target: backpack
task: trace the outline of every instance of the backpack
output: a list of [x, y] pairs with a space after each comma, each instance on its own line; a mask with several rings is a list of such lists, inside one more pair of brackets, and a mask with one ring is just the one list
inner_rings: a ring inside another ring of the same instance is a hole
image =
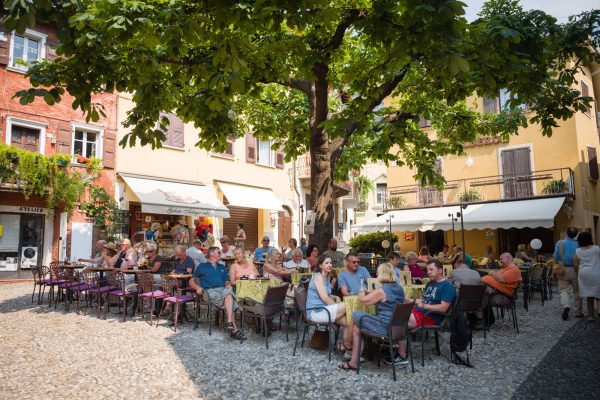
[[465, 362], [457, 353], [466, 351], [472, 339], [472, 332], [465, 313], [461, 311], [457, 301], [455, 303], [449, 320], [450, 324], [450, 349], [453, 355], [456, 359], [457, 363], [472, 367], [472, 365], [467, 361]]
[[150, 241], [156, 240], [155, 239], [156, 230], [147, 230], [145, 234], [145, 240]]

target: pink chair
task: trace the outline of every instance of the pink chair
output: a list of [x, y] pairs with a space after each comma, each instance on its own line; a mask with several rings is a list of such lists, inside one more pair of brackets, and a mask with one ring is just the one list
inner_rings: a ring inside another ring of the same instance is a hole
[[175, 293], [175, 295], [172, 295], [163, 299], [163, 305], [157, 319], [157, 327], [159, 323], [162, 313], [167, 305], [172, 305], [174, 309], [173, 314], [174, 329], [176, 333], [179, 313], [180, 304], [184, 304], [191, 303], [195, 301], [194, 297], [190, 296], [191, 295], [182, 294], [182, 290], [178, 288], [178, 283], [177, 279], [172, 278], [165, 276], [162, 284], [163, 288], [163, 292], [171, 294], [171, 293]]

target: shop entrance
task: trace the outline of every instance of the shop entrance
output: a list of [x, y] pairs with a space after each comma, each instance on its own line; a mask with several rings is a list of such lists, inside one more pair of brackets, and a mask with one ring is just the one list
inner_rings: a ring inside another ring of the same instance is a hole
[[22, 214], [0, 213], [0, 225], [1, 229], [0, 240], [0, 270], [9, 271], [15, 271], [20, 268], [28, 270], [31, 266], [40, 264], [42, 260], [44, 228], [44, 215], [36, 214]]

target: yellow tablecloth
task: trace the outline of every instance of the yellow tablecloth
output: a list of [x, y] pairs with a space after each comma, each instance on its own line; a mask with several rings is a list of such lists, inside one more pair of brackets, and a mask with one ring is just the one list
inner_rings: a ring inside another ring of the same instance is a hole
[[402, 286], [403, 290], [404, 290], [405, 298], [416, 299], [422, 299], [425, 286], [426, 285], [410, 285], [408, 286]]
[[309, 272], [299, 272], [297, 273], [292, 273], [291, 276], [291, 281], [293, 285], [298, 285], [303, 276], [310, 276], [313, 274]]
[[339, 274], [345, 271], [347, 269], [343, 268], [332, 268], [332, 274], [337, 278]]
[[357, 311], [362, 311], [374, 315], [376, 314], [376, 309], [375, 305], [368, 305], [370, 306], [362, 305], [359, 301], [359, 296], [344, 296], [344, 301], [346, 309], [346, 318], [348, 325], [352, 320], [352, 312]]
[[275, 287], [280, 285], [280, 282], [276, 280], [238, 280], [236, 283], [236, 295], [238, 299], [245, 298], [251, 299], [258, 302], [264, 302], [264, 298], [268, 289], [271, 287]]

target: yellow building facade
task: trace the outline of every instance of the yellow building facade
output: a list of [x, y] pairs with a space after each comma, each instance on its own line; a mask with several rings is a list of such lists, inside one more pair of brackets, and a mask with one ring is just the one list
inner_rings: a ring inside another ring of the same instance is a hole
[[[569, 225], [592, 232], [596, 242], [600, 239], [600, 187], [596, 154], [600, 149], [598, 116], [596, 112], [600, 95], [600, 66], [585, 67], [578, 77], [577, 88], [584, 94], [595, 98], [589, 112], [579, 112], [567, 121], [558, 121], [559, 127], [555, 128], [551, 137], [542, 136], [539, 126], [531, 125], [506, 141], [496, 138], [484, 138], [464, 146], [465, 155], [459, 156], [446, 156], [438, 160], [438, 167], [446, 181], [443, 192], [420, 187], [413, 178], [415, 171], [405, 167], [389, 167], [387, 171], [388, 198], [397, 196], [402, 198], [403, 209], [456, 205], [456, 211], [460, 213], [460, 204], [479, 203], [490, 203], [522, 199], [539, 199], [563, 194], [567, 196], [554, 218], [553, 228], [535, 228], [507, 229], [502, 228], [465, 230], [464, 236], [467, 252], [474, 256], [485, 255], [487, 246], [491, 244], [494, 254], [505, 251], [515, 252], [518, 243], [528, 243], [534, 236], [542, 239], [544, 253], [551, 252], [555, 241], [559, 239]], [[435, 232], [397, 232], [403, 251], [417, 250], [425, 244], [438, 250], [441, 242], [460, 245], [462, 241], [460, 222], [455, 213], [455, 229]], [[490, 100], [475, 99], [474, 103], [481, 112], [491, 104]], [[497, 99], [496, 108], [500, 108], [501, 101]], [[463, 216], [467, 217], [467, 209], [463, 211]]]

